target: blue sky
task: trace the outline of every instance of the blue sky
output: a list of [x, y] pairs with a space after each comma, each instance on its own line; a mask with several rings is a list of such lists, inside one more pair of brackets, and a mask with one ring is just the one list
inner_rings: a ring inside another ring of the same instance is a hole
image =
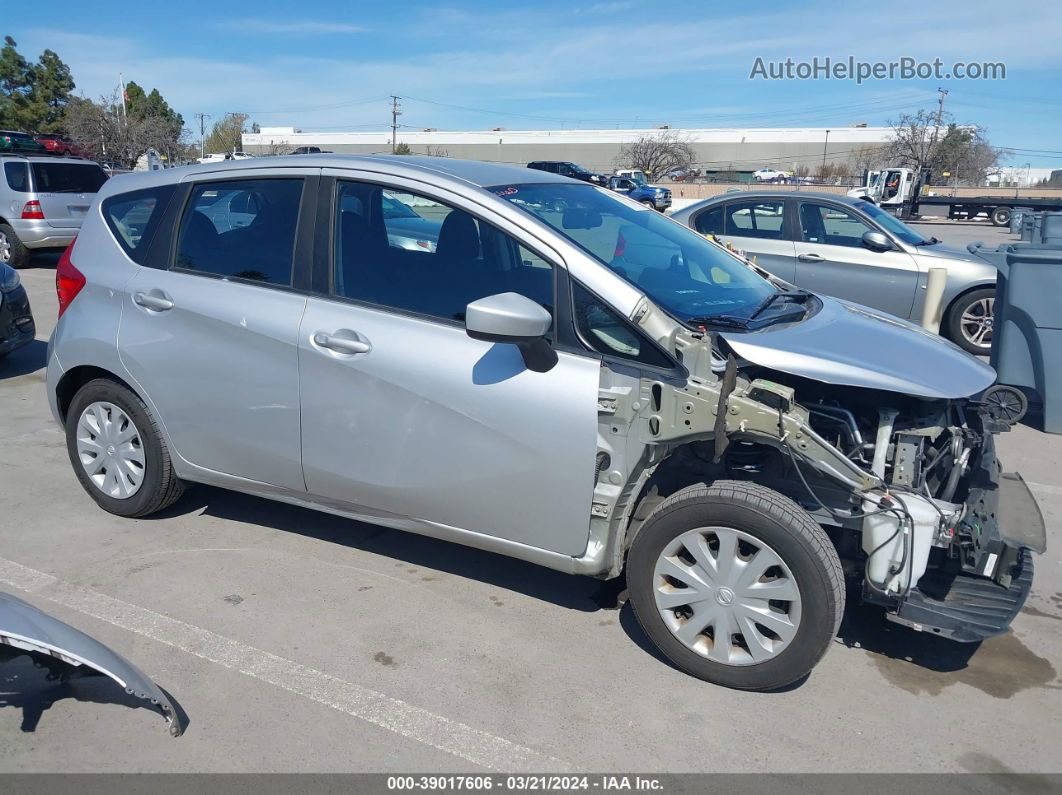
[[[262, 125], [294, 125], [306, 130], [379, 129], [389, 125], [388, 94], [403, 96], [403, 123], [413, 128], [484, 129], [612, 128], [664, 124], [695, 127], [835, 127], [865, 122], [873, 126], [920, 108], [935, 108], [938, 85], [949, 90], [945, 106], [960, 122], [982, 124], [994, 144], [1014, 148], [1008, 164], [1062, 168], [1062, 8], [1049, 0], [999, 2], [871, 2], [739, 3], [620, 0], [552, 0], [520, 5], [500, 2], [366, 3], [313, 0], [237, 4], [185, 2], [151, 13], [141, 1], [66, 2], [58, 1], [44, 19], [25, 3], [4, 11], [0, 34], [13, 35], [23, 53], [34, 58], [47, 46], [72, 66], [78, 90], [93, 98], [113, 90], [120, 72], [149, 89], [156, 86], [191, 126], [196, 111], [218, 118], [227, 111], [245, 111]], [[893, 61], [903, 56], [929, 61], [1004, 61], [1007, 80], [985, 80], [769, 81], [748, 79], [754, 60], [848, 58]]]

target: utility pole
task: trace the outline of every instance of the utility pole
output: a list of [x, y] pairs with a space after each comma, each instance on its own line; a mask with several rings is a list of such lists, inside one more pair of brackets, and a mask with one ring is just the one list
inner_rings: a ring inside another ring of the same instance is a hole
[[205, 157], [205, 120], [211, 117], [207, 114], [201, 113], [196, 113], [195, 117], [199, 119], [200, 123], [201, 139], [201, 157]]
[[827, 152], [828, 138], [830, 131], [828, 128], [825, 132], [821, 175], [824, 179], [826, 172], [826, 162]]
[[391, 149], [393, 154], [395, 153], [397, 144], [397, 117], [402, 114], [399, 104], [400, 97], [391, 94], [391, 109], [392, 121], [391, 125], [392, 133]]

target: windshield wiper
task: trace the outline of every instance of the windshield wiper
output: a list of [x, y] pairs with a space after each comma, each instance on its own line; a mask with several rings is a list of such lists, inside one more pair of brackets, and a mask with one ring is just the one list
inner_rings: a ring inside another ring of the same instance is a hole
[[785, 291], [779, 291], [774, 293], [769, 296], [748, 316], [747, 321], [753, 320], [761, 314], [767, 309], [777, 300], [781, 298], [799, 298], [806, 300], [811, 293], [801, 290], [789, 290]]
[[689, 317], [686, 321], [687, 324], [693, 326], [706, 326], [710, 325], [737, 328], [747, 328], [749, 319], [731, 315], [719, 314], [717, 315], [709, 315]]

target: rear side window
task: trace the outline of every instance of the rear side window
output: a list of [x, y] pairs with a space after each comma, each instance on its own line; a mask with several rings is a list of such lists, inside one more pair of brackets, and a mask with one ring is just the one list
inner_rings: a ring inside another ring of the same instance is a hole
[[272, 178], [195, 183], [181, 221], [177, 246], [176, 267], [215, 275], [288, 286], [292, 283], [293, 254], [303, 185], [302, 178]]
[[27, 162], [20, 162], [8, 161], [4, 163], [4, 170], [7, 184], [10, 189], [17, 192], [29, 192], [29, 171]]
[[162, 215], [175, 186], [167, 185], [153, 188], [116, 195], [108, 198], [102, 203], [102, 211], [108, 226], [118, 242], [129, 257], [139, 264], [144, 264], [146, 252], [159, 224]]
[[55, 163], [32, 163], [34, 189], [36, 193], [96, 193], [107, 179], [106, 173], [97, 164], [53, 162]]
[[726, 205], [726, 220], [725, 233], [729, 235], [767, 239], [784, 239], [784, 202], [780, 200], [761, 200], [757, 201], [737, 202]]
[[700, 233], [706, 235], [711, 234], [720, 236], [723, 232], [723, 209], [720, 205], [704, 211], [697, 215], [694, 221], [694, 228]]

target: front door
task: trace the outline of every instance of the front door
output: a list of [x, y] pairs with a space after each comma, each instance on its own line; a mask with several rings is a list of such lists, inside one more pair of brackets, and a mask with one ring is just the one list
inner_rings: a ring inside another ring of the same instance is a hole
[[261, 176], [194, 181], [179, 220], [174, 255], [167, 269], [140, 267], [126, 290], [118, 343], [123, 362], [157, 408], [178, 455], [196, 466], [302, 492], [297, 340], [306, 297], [293, 289], [296, 232], [306, 180], [304, 176]]
[[[560, 351], [557, 365], [545, 373], [528, 371], [516, 346], [472, 340], [463, 328], [465, 306], [480, 297], [511, 291], [525, 295], [555, 313], [555, 257], [543, 257], [534, 240], [523, 243], [516, 228], [465, 201], [442, 191], [431, 196], [408, 189], [397, 179], [384, 184], [339, 179], [325, 198], [334, 208], [331, 225], [318, 231], [318, 239], [334, 233], [330, 259], [330, 294], [310, 298], [299, 336], [304, 473], [309, 492], [371, 515], [447, 526], [573, 556], [582, 555], [587, 544], [594, 478], [599, 361]], [[426, 227], [434, 225], [433, 247], [399, 246], [389, 226], [396, 214], [383, 211], [395, 202], [403, 204]]]
[[854, 212], [836, 205], [810, 201], [801, 201], [798, 210], [801, 236], [796, 243], [797, 262], [795, 283], [802, 288], [862, 304], [904, 318], [911, 316], [919, 282], [919, 269], [913, 257], [902, 250], [882, 251], [870, 250], [863, 245], [862, 236], [866, 231], [879, 231]]

